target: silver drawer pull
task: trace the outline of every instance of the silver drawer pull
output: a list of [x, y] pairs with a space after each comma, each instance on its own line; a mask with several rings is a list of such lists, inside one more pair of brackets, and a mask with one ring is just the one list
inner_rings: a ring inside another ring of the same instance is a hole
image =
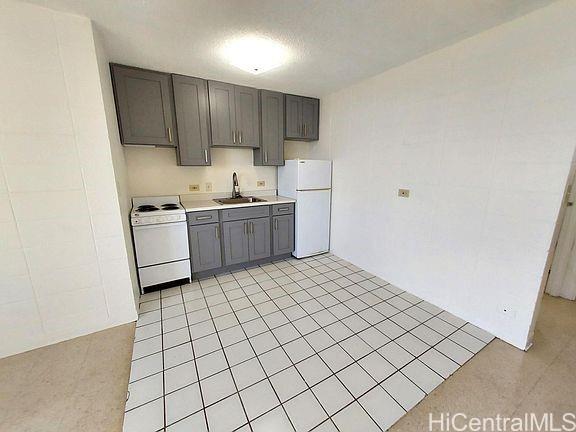
[[212, 219], [212, 216], [210, 215], [206, 215], [208, 216], [200, 216], [196, 217], [196, 220], [203, 220]]
[[280, 208], [276, 209], [280, 212], [287, 211], [289, 211], [289, 207], [285, 207], [284, 208]]

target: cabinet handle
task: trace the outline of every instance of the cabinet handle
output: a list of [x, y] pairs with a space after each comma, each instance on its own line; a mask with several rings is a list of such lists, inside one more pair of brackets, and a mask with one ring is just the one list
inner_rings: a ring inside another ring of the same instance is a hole
[[215, 228], [215, 231], [216, 239], [220, 239], [219, 227], [218, 224]]
[[242, 144], [242, 131], [239, 131], [238, 133], [239, 139], [239, 143]]
[[254, 226], [253, 222], [250, 222], [250, 230], [251, 234], [254, 234]]
[[264, 153], [264, 162], [267, 163], [268, 161], [268, 155], [266, 150]]
[[288, 211], [289, 209], [289, 207], [280, 207], [282, 208], [278, 208], [277, 211], [280, 212]]
[[204, 149], [204, 155], [205, 163], [208, 163], [208, 153], [207, 149]]
[[173, 141], [172, 132], [171, 128], [169, 126], [167, 129], [168, 137], [170, 144]]
[[233, 143], [236, 144], [236, 131], [233, 131]]
[[277, 230], [278, 230], [278, 219], [275, 219], [274, 222], [274, 229]]
[[304, 135], [306, 138], [307, 134], [307, 126], [306, 124], [302, 125], [304, 126]]
[[212, 219], [212, 216], [211, 215], [208, 215], [204, 216], [200, 216], [196, 217], [196, 220], [205, 220]]

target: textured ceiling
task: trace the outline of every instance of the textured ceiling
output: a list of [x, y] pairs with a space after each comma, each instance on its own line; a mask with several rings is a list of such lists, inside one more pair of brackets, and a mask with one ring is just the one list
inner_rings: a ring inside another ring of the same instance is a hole
[[[320, 96], [408, 61], [553, 2], [553, 0], [25, 0], [36, 4], [89, 17], [103, 37], [106, 48], [113, 61], [148, 68], [315, 96]], [[218, 48], [223, 41], [237, 34], [261, 34], [277, 40], [288, 46], [294, 54], [290, 63], [255, 77], [233, 67], [219, 57]]]

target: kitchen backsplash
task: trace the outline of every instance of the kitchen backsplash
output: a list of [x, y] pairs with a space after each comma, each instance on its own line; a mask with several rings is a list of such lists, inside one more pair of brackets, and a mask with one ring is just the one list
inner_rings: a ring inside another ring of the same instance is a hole
[[[277, 168], [253, 166], [252, 149], [212, 148], [212, 166], [202, 167], [187, 167], [177, 166], [175, 150], [170, 148], [157, 148], [125, 147], [125, 150], [130, 196], [138, 196], [172, 194], [182, 194], [197, 195], [202, 199], [213, 194], [220, 197], [231, 192], [232, 188], [232, 173], [237, 172], [241, 192], [251, 191], [255, 194], [269, 193], [277, 189]], [[189, 190], [191, 185], [198, 185], [199, 192]], [[264, 186], [257, 186], [258, 181], [264, 181]], [[207, 190], [207, 183], [211, 183], [212, 190]]]

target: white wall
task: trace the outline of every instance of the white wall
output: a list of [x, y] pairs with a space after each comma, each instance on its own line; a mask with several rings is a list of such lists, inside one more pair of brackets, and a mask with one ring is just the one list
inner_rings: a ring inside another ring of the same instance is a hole
[[[525, 348], [551, 239], [576, 139], [576, 1], [562, 1], [389, 71], [324, 98], [330, 132], [323, 136], [323, 156], [335, 159], [331, 251], [401, 287], [476, 324], [519, 348]], [[410, 188], [410, 199], [397, 197], [397, 188]], [[502, 312], [504, 307], [513, 310], [510, 317]]]
[[109, 65], [110, 61], [103, 44], [101, 36], [97, 30], [93, 28], [93, 33], [100, 78], [106, 123], [110, 145], [112, 162], [115, 176], [117, 193], [120, 206], [120, 213], [132, 284], [132, 289], [136, 307], [138, 307], [139, 302], [140, 290], [137, 273], [135, 256], [133, 247], [130, 220], [130, 214], [132, 206], [131, 195], [129, 189], [127, 167], [124, 149], [120, 141], [119, 131], [115, 107], [111, 77]]
[[6, 0], [0, 0], [0, 7], [0, 128], [0, 341], [0, 357], [5, 356], [131, 321], [136, 317], [113, 169], [91, 26], [87, 19], [51, 11], [47, 9]]
[[[205, 182], [212, 182], [212, 193], [232, 193], [232, 173], [237, 172], [241, 191], [274, 190], [277, 186], [277, 167], [253, 167], [253, 151], [249, 149], [211, 148], [212, 166], [204, 167], [187, 167], [177, 166], [175, 149], [166, 148], [146, 148], [125, 146], [125, 150], [130, 196], [138, 196], [172, 194], [190, 194], [189, 185], [194, 184], [200, 184], [200, 194], [206, 193]], [[260, 180], [265, 180], [265, 187], [257, 187], [256, 182]]]

